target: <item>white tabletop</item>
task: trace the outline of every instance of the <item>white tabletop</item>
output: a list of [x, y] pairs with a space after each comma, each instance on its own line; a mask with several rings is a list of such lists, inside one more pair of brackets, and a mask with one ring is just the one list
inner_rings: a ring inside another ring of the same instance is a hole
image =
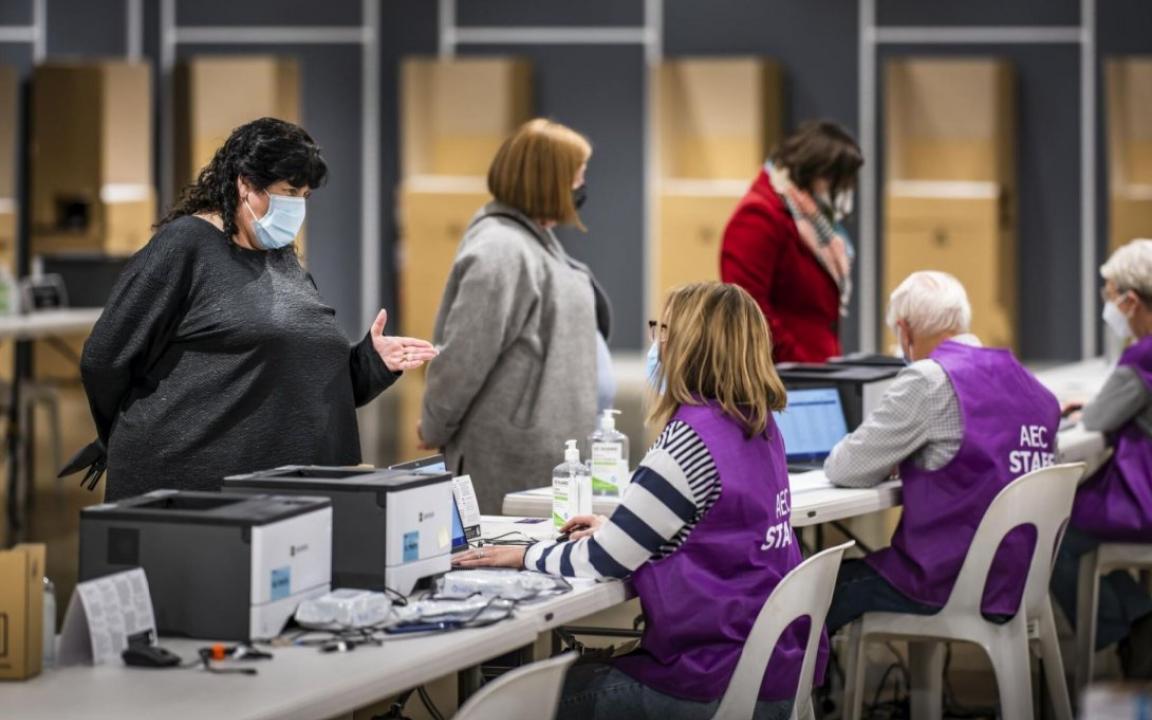
[[[473, 666], [536, 641], [538, 634], [616, 605], [630, 598], [630, 585], [617, 581], [604, 582], [574, 581], [574, 592], [536, 604], [521, 606], [513, 618], [488, 627], [434, 635], [388, 637], [382, 647], [362, 646], [348, 653], [323, 653], [313, 647], [274, 648], [274, 659], [241, 665], [259, 668], [258, 676], [216, 675], [197, 669], [156, 670], [128, 668], [119, 662], [97, 667], [74, 667], [51, 671], [28, 682], [0, 684], [0, 717], [27, 720], [56, 720], [73, 717], [97, 720], [125, 720], [163, 718], [167, 720], [202, 720], [209, 717], [242, 720], [321, 720], [343, 714], [443, 676]], [[189, 660], [197, 657], [197, 649], [210, 644], [203, 641], [165, 638], [160, 644]]]
[[1102, 357], [1050, 367], [1035, 371], [1036, 378], [1056, 395], [1061, 403], [1084, 403], [1092, 399], [1103, 385], [1112, 368], [1112, 364]]
[[74, 309], [46, 310], [20, 315], [0, 316], [0, 339], [17, 340], [30, 340], [48, 336], [89, 333], [101, 314], [102, 308], [72, 308]]
[[[832, 486], [821, 470], [807, 473], [790, 475], [792, 508], [791, 519], [793, 527], [800, 527], [845, 519], [899, 506], [902, 498], [900, 483], [896, 481], [886, 482], [872, 488], [839, 488]], [[530, 517], [550, 517], [552, 497], [551, 487], [506, 494], [503, 506], [503, 514]], [[619, 504], [619, 499], [614, 497], [596, 497], [593, 501], [593, 513], [609, 515]]]

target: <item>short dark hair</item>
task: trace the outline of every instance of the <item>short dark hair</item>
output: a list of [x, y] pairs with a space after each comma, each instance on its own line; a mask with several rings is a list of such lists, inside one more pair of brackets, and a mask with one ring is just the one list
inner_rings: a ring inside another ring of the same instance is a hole
[[327, 166], [319, 147], [308, 133], [293, 123], [265, 116], [235, 129], [209, 162], [200, 172], [195, 182], [184, 188], [179, 199], [156, 227], [162, 226], [180, 217], [205, 212], [220, 213], [226, 235], [232, 236], [238, 232], [234, 216], [240, 201], [236, 181], [241, 176], [257, 190], [263, 190], [281, 180], [289, 182], [292, 186], [316, 188], [322, 185], [327, 175]]
[[850, 133], [837, 123], [825, 120], [805, 122], [776, 148], [771, 157], [773, 163], [788, 170], [791, 181], [801, 189], [810, 192], [816, 179], [824, 178], [830, 182], [832, 194], [855, 186], [857, 172], [865, 162], [860, 147]]

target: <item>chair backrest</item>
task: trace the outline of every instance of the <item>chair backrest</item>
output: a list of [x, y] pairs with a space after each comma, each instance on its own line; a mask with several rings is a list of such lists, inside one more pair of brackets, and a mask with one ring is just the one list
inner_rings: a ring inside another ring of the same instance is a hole
[[468, 700], [455, 716], [455, 720], [554, 720], [567, 670], [577, 658], [576, 653], [566, 653], [550, 659], [530, 664], [509, 672], [490, 682]]
[[1036, 540], [1025, 582], [1021, 610], [1027, 613], [1026, 617], [1038, 618], [1047, 595], [1056, 550], [1070, 516], [1077, 485], [1084, 472], [1084, 463], [1050, 466], [1019, 477], [1000, 491], [989, 506], [977, 529], [951, 594], [943, 611], [979, 615], [985, 587], [995, 555], [1006, 535], [1019, 526], [1033, 526], [1036, 532]]
[[812, 685], [818, 646], [824, 627], [842, 557], [845, 551], [856, 543], [851, 541], [818, 553], [796, 567], [779, 582], [764, 604], [754, 623], [732, 677], [713, 720], [745, 720], [752, 717], [768, 664], [782, 633], [796, 620], [806, 616], [810, 618], [809, 631], [796, 694], [793, 718], [800, 706], [806, 706]]

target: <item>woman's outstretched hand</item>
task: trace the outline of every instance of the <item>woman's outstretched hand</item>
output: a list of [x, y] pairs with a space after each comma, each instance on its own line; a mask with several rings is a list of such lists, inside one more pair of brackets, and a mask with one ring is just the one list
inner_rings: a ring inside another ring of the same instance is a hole
[[388, 315], [386, 310], [381, 309], [371, 328], [371, 336], [374, 349], [389, 370], [394, 373], [418, 368], [435, 358], [439, 353], [429, 341], [406, 337], [388, 336], [383, 334]]

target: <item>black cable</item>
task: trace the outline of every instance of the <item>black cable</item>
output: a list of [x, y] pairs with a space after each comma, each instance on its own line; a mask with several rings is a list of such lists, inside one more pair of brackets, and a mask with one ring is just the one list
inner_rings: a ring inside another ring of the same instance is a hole
[[880, 702], [883, 691], [892, 672], [894, 670], [898, 669], [899, 665], [898, 663], [892, 663], [887, 667], [882, 675], [871, 704], [871, 707], [876, 708], [880, 706]]
[[945, 657], [943, 671], [943, 700], [944, 710], [946, 714], [953, 717], [970, 719], [974, 720], [980, 718], [996, 718], [996, 708], [969, 706], [961, 703], [957, 698], [949, 677], [949, 672], [952, 659], [952, 643], [945, 643]]
[[434, 720], [444, 720], [444, 716], [440, 712], [432, 700], [424, 686], [417, 687], [418, 696], [420, 697], [422, 703]]
[[[498, 545], [530, 545], [540, 541], [533, 538], [522, 531], [516, 530], [512, 530], [490, 538], [484, 538], [483, 542], [487, 544]], [[520, 536], [515, 540], [504, 540], [512, 536]]]
[[398, 605], [405, 606], [409, 603], [409, 597], [392, 588], [385, 586], [383, 589], [386, 594], [393, 596], [393, 603]]

